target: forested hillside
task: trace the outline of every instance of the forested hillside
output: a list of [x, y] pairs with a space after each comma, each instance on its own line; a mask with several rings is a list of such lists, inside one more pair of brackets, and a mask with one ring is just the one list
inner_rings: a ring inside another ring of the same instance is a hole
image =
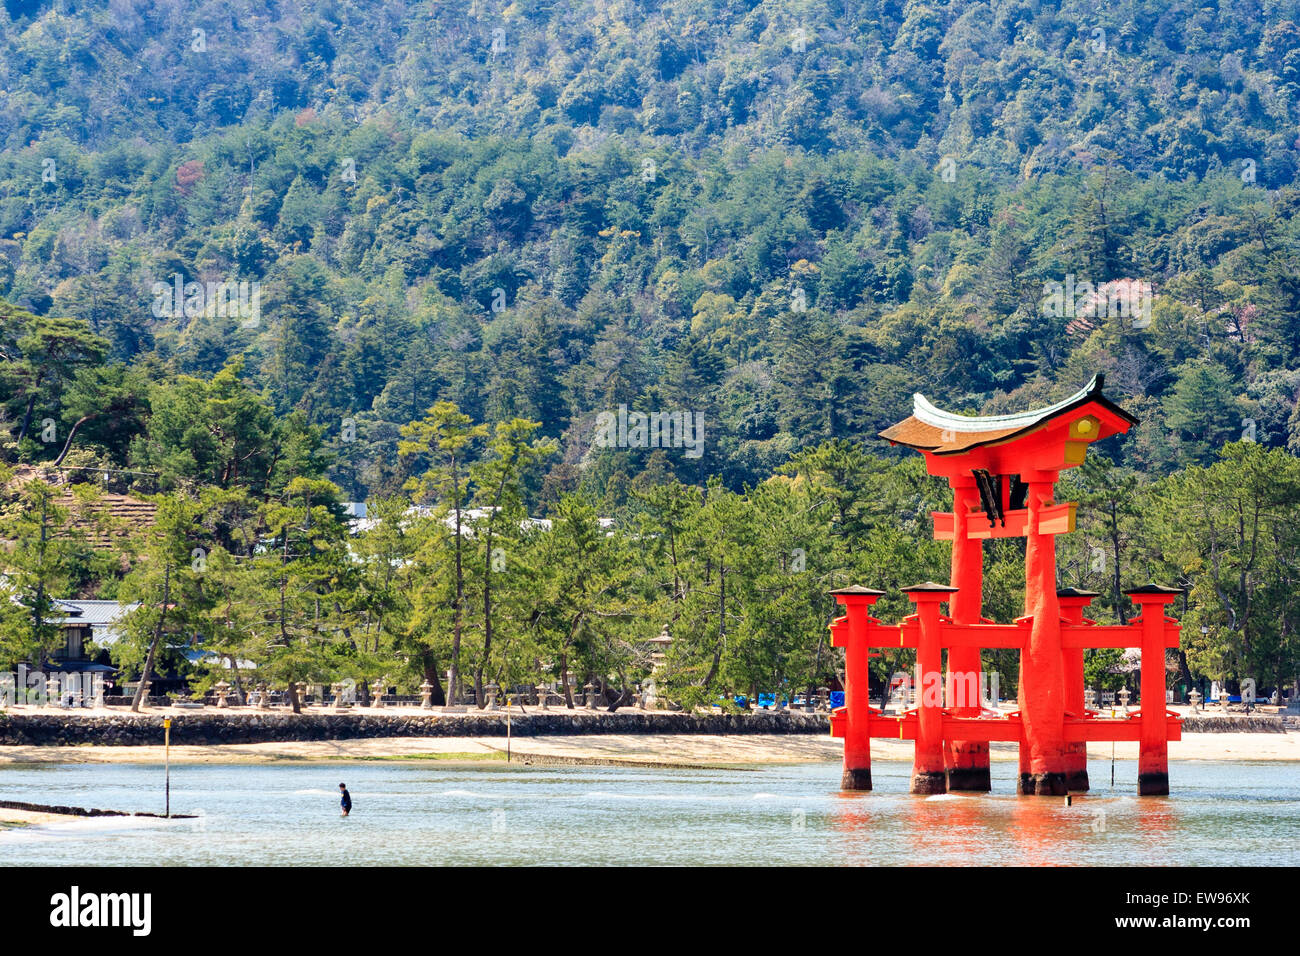
[[[840, 543], [817, 559], [823, 576], [782, 625], [789, 633], [822, 626], [829, 579], [880, 567], [856, 536], [894, 534], [883, 554], [898, 559], [943, 497], [913, 466], [860, 458], [893, 455], [874, 435], [909, 412], [914, 390], [959, 411], [994, 413], [1040, 405], [1074, 391], [1095, 373], [1142, 424], [1094, 451], [1108, 456], [1081, 490], [1125, 512], [1173, 516], [1171, 501], [1202, 502], [1226, 443], [1260, 475], [1288, 476], [1300, 449], [1300, 184], [1300, 3], [1120, 2], [553, 2], [4, 2], [0, 18], [0, 455], [6, 463], [106, 470], [109, 488], [138, 495], [243, 495], [241, 518], [207, 516], [210, 548], [249, 555], [273, 537], [287, 555], [286, 515], [311, 523], [313, 502], [417, 500], [503, 508], [513, 494], [520, 514], [675, 518], [667, 493], [715, 480], [709, 499], [838, 488], [842, 507], [816, 527]], [[1204, 539], [1160, 522], [1140, 534], [1097, 510], [1079, 555], [1101, 546], [1134, 572], [1199, 581], [1197, 603], [1232, 632], [1268, 628], [1268, 650], [1249, 639], [1200, 671], [1266, 666], [1276, 680], [1295, 679], [1294, 542], [1283, 534], [1293, 487], [1264, 516], [1278, 522], [1268, 571], [1253, 565], [1230, 602]], [[603, 447], [599, 422], [621, 409], [691, 415], [700, 448]], [[671, 588], [616, 605], [649, 621], [692, 590], [674, 569]], [[725, 631], [726, 608], [700, 613], [697, 684]], [[121, 575], [69, 561], [68, 588], [116, 594]], [[446, 458], [450, 408], [466, 417], [465, 459]], [[700, 589], [712, 588], [729, 559], [700, 553]], [[492, 660], [490, 595], [484, 605], [476, 653]], [[435, 626], [407, 606], [392, 635]], [[942, 574], [943, 554], [924, 552], [907, 568]], [[991, 577], [1013, 615], [1017, 582]], [[826, 673], [818, 633], [805, 675]], [[1120, 609], [1110, 568], [1092, 572]], [[1168, 547], [1127, 548], [1168, 532]], [[319, 568], [298, 583], [319, 595]]]
[[[353, 497], [401, 486], [385, 466], [396, 428], [442, 397], [483, 418], [528, 414], [566, 446], [557, 477], [574, 483], [598, 411], [621, 404], [700, 409], [711, 439], [708, 459], [667, 463], [691, 481], [716, 472], [732, 487], [765, 477], [798, 447], [832, 436], [867, 437], [900, 416], [916, 388], [965, 407], [1010, 407], [1073, 388], [1099, 369], [1149, 424], [1122, 452], [1145, 469], [1201, 458], [1253, 417], [1259, 441], [1295, 447], [1296, 344], [1300, 339], [1293, 224], [1300, 36], [1287, 7], [1045, 4], [726, 5], [690, 2], [654, 7], [629, 4], [198, 5], [9, 5], [3, 36], [2, 295], [39, 313], [83, 318], [110, 343], [109, 358], [209, 376], [237, 355], [280, 413], [299, 407], [336, 442], [352, 418], [358, 440], [342, 449], [342, 482]], [[1042, 306], [1047, 282], [1132, 280], [1154, 286], [1151, 325], [1054, 317]], [[152, 289], [182, 282], [260, 282], [260, 323], [166, 312]], [[640, 469], [644, 455], [597, 469]]]

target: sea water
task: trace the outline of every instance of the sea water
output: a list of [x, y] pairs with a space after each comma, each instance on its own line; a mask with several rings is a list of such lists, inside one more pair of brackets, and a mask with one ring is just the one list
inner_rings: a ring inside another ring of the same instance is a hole
[[[1109, 759], [1090, 763], [1093, 791], [1073, 799], [1014, 796], [1015, 763], [995, 763], [993, 794], [919, 797], [907, 794], [909, 763], [879, 761], [873, 768], [874, 792], [840, 793], [838, 762], [717, 770], [504, 764], [447, 765], [441, 762], [346, 762], [258, 765], [178, 765], [171, 772], [171, 810], [196, 819], [85, 818], [0, 832], [3, 864], [152, 865], [650, 865], [937, 865], [994, 864], [1035, 865], [1289, 865], [1300, 859], [1300, 771], [1294, 764], [1259, 762], [1174, 762], [1169, 798], [1136, 798], [1136, 763], [1120, 760], [1112, 789]], [[162, 812], [164, 769], [155, 765], [15, 765], [0, 769], [0, 798], [39, 803]], [[351, 816], [340, 818], [337, 784], [346, 781], [355, 802]]]

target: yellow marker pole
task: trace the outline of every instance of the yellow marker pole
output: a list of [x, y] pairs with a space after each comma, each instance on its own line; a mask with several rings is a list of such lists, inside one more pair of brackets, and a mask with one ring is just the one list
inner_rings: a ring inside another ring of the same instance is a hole
[[511, 700], [507, 695], [506, 709], [507, 723], [507, 762], [511, 761], [511, 715], [510, 708]]
[[164, 718], [163, 724], [165, 737], [165, 817], [170, 818], [170, 790], [169, 777], [170, 773], [169, 760], [170, 738], [171, 718]]

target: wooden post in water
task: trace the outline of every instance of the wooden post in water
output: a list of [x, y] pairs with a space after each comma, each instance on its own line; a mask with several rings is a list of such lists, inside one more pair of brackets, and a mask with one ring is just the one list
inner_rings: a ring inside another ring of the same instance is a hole
[[164, 718], [163, 724], [165, 739], [165, 817], [170, 818], [170, 773], [169, 758], [170, 736], [171, 718]]
[[1168, 642], [1167, 629], [1172, 631], [1173, 647], [1177, 647], [1178, 632], [1176, 623], [1165, 614], [1165, 608], [1176, 599], [1181, 589], [1150, 584], [1123, 592], [1140, 608], [1141, 616], [1132, 626], [1140, 627], [1142, 636], [1140, 681], [1141, 697], [1140, 713], [1141, 731], [1139, 758], [1139, 795], [1169, 795], [1168, 761], [1169, 719], [1166, 696], [1167, 687], [1165, 653]]
[[919, 627], [916, 657], [918, 675], [916, 737], [910, 792], [914, 794], [939, 794], [948, 792], [943, 731], [941, 615], [940, 604], [951, 599], [959, 589], [931, 582], [903, 589], [907, 598], [916, 604], [916, 616]]
[[[972, 512], [980, 505], [975, 479], [969, 474], [950, 476], [954, 499], [954, 517], [950, 585], [958, 590], [950, 596], [949, 609], [951, 621], [958, 624], [978, 625], [982, 623], [983, 541], [968, 534]], [[947, 791], [988, 792], [991, 788], [988, 740], [958, 740], [945, 741], [946, 755]], [[971, 646], [948, 648], [948, 692], [958, 696], [964, 688], [964, 699], [946, 702], [956, 717], [977, 718], [982, 716], [981, 688], [983, 672], [980, 648]]]
[[[1071, 646], [1062, 650], [1065, 685], [1065, 710], [1076, 719], [1086, 718], [1084, 678], [1084, 648]], [[1066, 782], [1068, 791], [1089, 791], [1090, 785], [1087, 768], [1087, 747], [1085, 741], [1072, 741], [1066, 743]], [[1084, 610], [1099, 593], [1072, 588], [1058, 589], [1057, 595], [1063, 619], [1076, 626], [1085, 625]]]
[[845, 706], [834, 711], [831, 717], [832, 736], [845, 739], [844, 761], [841, 786], [843, 790], [863, 791], [872, 790], [870, 759], [870, 725], [871, 713], [869, 695], [870, 635], [873, 619], [870, 615], [871, 607], [885, 592], [857, 585], [829, 591], [838, 604], [845, 607], [847, 613], [830, 624], [832, 647], [845, 647]]

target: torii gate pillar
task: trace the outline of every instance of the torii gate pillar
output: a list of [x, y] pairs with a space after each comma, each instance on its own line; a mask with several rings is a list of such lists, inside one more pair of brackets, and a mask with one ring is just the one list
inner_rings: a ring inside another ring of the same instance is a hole
[[837, 603], [845, 607], [846, 614], [834, 620], [830, 626], [832, 647], [845, 647], [845, 673], [844, 686], [846, 705], [832, 716], [833, 723], [842, 723], [841, 734], [845, 742], [841, 790], [866, 791], [872, 789], [870, 754], [870, 720], [872, 712], [869, 699], [870, 627], [879, 623], [870, 613], [873, 604], [886, 592], [855, 586], [831, 591]]
[[952, 599], [956, 589], [928, 582], [905, 590], [907, 598], [916, 604], [917, 643], [916, 662], [921, 681], [917, 689], [917, 724], [913, 771], [910, 783], [910, 792], [916, 794], [939, 794], [947, 792], [947, 773], [943, 729], [943, 689], [939, 679], [942, 663], [941, 604]]
[[1168, 768], [1168, 722], [1165, 654], [1167, 629], [1173, 627], [1176, 640], [1178, 624], [1164, 613], [1164, 607], [1174, 601], [1180, 590], [1153, 585], [1128, 590], [1124, 593], [1142, 610], [1138, 623], [1142, 630], [1140, 687], [1141, 695], [1141, 731], [1138, 774], [1139, 795], [1167, 795], [1169, 791]]
[[1065, 684], [1062, 651], [1061, 612], [1056, 590], [1055, 535], [1042, 533], [1039, 529], [1044, 508], [1051, 505], [1055, 474], [1048, 480], [1029, 480], [1028, 485], [1028, 531], [1026, 535], [1026, 614], [1032, 617], [1030, 634], [1020, 660], [1019, 698], [1025, 736], [1020, 746], [1020, 768], [1018, 792], [1024, 794], [1063, 795], [1068, 792], [1066, 746], [1064, 738]]
[[[1078, 718], [1085, 716], [1084, 651], [1082, 647], [1070, 647], [1063, 650], [1063, 663], [1065, 687], [1065, 710], [1068, 715]], [[1085, 741], [1067, 742], [1067, 789], [1072, 792], [1084, 792], [1090, 789], [1087, 767], [1087, 751]], [[1062, 618], [1073, 626], [1085, 624], [1084, 610], [1100, 592], [1066, 588], [1057, 591]]]
[[[967, 522], [954, 522], [951, 562], [951, 586], [957, 589], [949, 601], [950, 618], [955, 624], [980, 624], [982, 611], [983, 561], [982, 540], [969, 536]], [[979, 740], [954, 740], [948, 742], [945, 755], [948, 791], [988, 792], [991, 788], [988, 741]], [[952, 712], [958, 717], [980, 717], [982, 710], [980, 697], [983, 671], [980, 649], [976, 647], [955, 647], [949, 649], [947, 687], [962, 689], [967, 698], [956, 702]], [[978, 509], [980, 501], [974, 478], [968, 474], [950, 478], [953, 489], [955, 514], [963, 515]], [[973, 685], [975, 700], [968, 699]]]

